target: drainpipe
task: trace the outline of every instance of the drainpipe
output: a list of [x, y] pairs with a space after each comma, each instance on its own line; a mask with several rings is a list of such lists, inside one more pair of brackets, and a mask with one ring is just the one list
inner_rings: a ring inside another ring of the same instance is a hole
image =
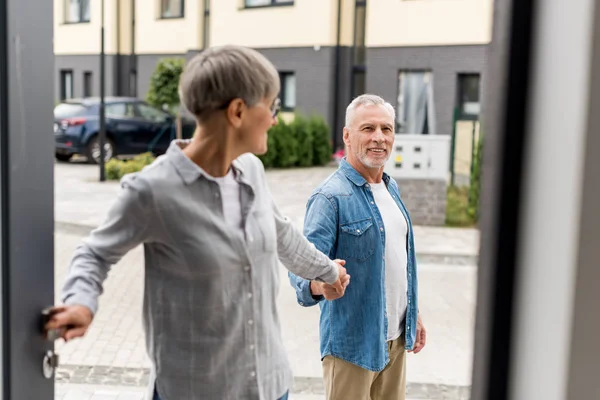
[[121, 74], [122, 70], [121, 65], [121, 53], [120, 49], [121, 39], [121, 19], [120, 0], [115, 0], [116, 10], [116, 19], [117, 23], [116, 30], [116, 38], [117, 42], [116, 49], [116, 63], [115, 67], [116, 71], [116, 77], [115, 81], [116, 87], [114, 91], [115, 95], [119, 96], [122, 95], [122, 82], [123, 80]]
[[136, 0], [131, 0], [131, 53], [129, 63], [129, 72], [128, 81], [129, 85], [128, 92], [129, 96], [137, 96], [137, 82], [132, 86], [136, 89], [133, 92], [131, 89], [132, 85], [130, 80], [133, 78], [137, 80], [137, 59], [135, 47], [135, 36], [136, 32], [135, 21], [135, 14], [136, 10], [135, 3]]
[[338, 4], [337, 11], [337, 25], [336, 42], [334, 68], [334, 74], [333, 115], [333, 152], [337, 151], [339, 144], [339, 137], [341, 128], [339, 125], [339, 112], [340, 90], [340, 83], [341, 79], [340, 75], [341, 55], [341, 20], [342, 0], [337, 0]]

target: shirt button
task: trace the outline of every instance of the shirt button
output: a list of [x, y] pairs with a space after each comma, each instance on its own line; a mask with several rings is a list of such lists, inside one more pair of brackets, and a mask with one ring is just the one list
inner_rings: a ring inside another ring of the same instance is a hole
[[255, 348], [255, 346], [254, 345], [250, 345], [249, 348], [252, 352]]
[[249, 325], [253, 325], [253, 320], [251, 319], [247, 321], [249, 322], [248, 323]]
[[252, 371], [250, 375], [252, 375], [250, 376], [254, 378], [256, 376], [256, 372], [254, 371]]
[[407, 329], [408, 332], [410, 330], [410, 326], [408, 326]]
[[385, 230], [382, 228], [380, 228], [380, 231], [383, 232]]
[[250, 241], [248, 242], [253, 242], [254, 240], [253, 236], [249, 236], [248, 240]]
[[253, 294], [252, 293], [248, 293], [248, 295], [247, 295], [250, 300], [253, 296]]
[[305, 304], [303, 302], [299, 302], [299, 305], [303, 306]]
[[355, 232], [360, 233], [360, 229], [356, 229], [358, 230]]
[[250, 271], [250, 266], [245, 266], [244, 269], [244, 271]]
[[364, 185], [368, 188], [371, 186], [368, 184]]
[[371, 200], [370, 204], [374, 205], [374, 202], [372, 201]]

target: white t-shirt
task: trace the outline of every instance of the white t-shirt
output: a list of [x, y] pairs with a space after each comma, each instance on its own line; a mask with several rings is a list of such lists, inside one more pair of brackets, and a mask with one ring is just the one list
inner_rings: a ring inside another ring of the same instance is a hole
[[233, 169], [230, 168], [229, 172], [225, 176], [214, 178], [219, 185], [221, 192], [221, 197], [223, 205], [223, 211], [226, 222], [232, 227], [236, 229], [242, 229], [242, 217], [240, 193], [240, 186], [234, 176]]
[[390, 194], [384, 182], [377, 184], [370, 184], [373, 192], [374, 198], [383, 220], [385, 232], [385, 280], [388, 327], [387, 337], [388, 341], [397, 339], [403, 331], [402, 323], [406, 314], [407, 302], [407, 250], [406, 246], [407, 240], [408, 226], [404, 215]]

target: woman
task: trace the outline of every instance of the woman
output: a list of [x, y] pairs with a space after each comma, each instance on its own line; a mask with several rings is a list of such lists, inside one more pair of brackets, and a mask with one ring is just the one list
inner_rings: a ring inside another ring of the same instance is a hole
[[272, 200], [260, 160], [255, 155], [267, 152], [267, 130], [275, 124], [279, 105], [279, 77], [273, 65], [254, 50], [236, 46], [208, 49], [191, 60], [181, 78], [180, 93], [183, 104], [197, 120], [197, 132], [189, 142], [172, 142], [166, 155], [141, 172], [123, 177], [121, 191], [104, 224], [91, 233], [76, 250], [62, 293], [63, 306], [57, 307], [47, 329], [62, 329], [65, 340], [81, 336], [86, 332], [97, 309], [97, 300], [111, 265], [116, 263], [131, 249], [142, 243], [145, 249], [144, 325], [148, 353], [153, 365], [149, 389], [153, 399], [167, 400], [224, 399], [285, 399], [293, 377], [283, 345], [275, 301], [279, 284], [278, 259], [296, 275], [333, 284], [342, 293], [349, 282], [341, 260], [332, 261], [310, 244], [277, 209]]

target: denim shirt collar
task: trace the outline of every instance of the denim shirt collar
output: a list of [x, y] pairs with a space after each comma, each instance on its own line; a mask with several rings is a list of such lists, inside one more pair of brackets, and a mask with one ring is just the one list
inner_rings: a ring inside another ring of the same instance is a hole
[[[184, 140], [179, 139], [172, 141], [166, 153], [166, 155], [184, 181], [186, 185], [188, 185], [202, 177], [208, 180], [215, 181], [215, 178], [210, 175], [204, 170], [190, 159], [183, 153], [183, 149], [192, 141], [190, 139]], [[237, 160], [233, 160], [231, 168], [234, 170], [234, 176], [238, 182], [244, 182], [243, 178], [243, 172]]]
[[[347, 160], [345, 156], [340, 163], [340, 169], [351, 182], [357, 186], [364, 186], [368, 182]], [[382, 179], [385, 183], [387, 187], [388, 183], [389, 185], [390, 177], [388, 174], [384, 172]]]

